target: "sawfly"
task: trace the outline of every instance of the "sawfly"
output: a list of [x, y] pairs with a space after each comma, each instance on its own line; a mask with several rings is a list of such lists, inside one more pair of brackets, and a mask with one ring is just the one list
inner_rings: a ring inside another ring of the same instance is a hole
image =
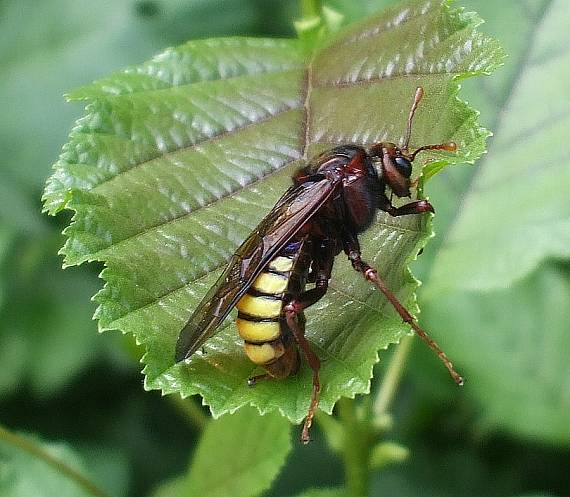
[[358, 235], [371, 226], [378, 208], [392, 216], [415, 215], [435, 211], [427, 200], [415, 200], [399, 207], [392, 205], [391, 196], [410, 197], [412, 163], [419, 152], [426, 150], [456, 151], [457, 146], [453, 142], [420, 147], [412, 152], [408, 150], [414, 115], [423, 95], [421, 86], [416, 92], [409, 114], [403, 146], [387, 142], [376, 143], [368, 148], [351, 144], [338, 146], [319, 155], [293, 176], [293, 184], [237, 250], [218, 280], [201, 301], [180, 333], [176, 346], [176, 362], [188, 359], [213, 335], [233, 308], [237, 308], [237, 327], [249, 359], [266, 370], [265, 374], [249, 378], [248, 383], [254, 386], [259, 380], [285, 378], [298, 372], [302, 354], [313, 373], [310, 405], [300, 439], [306, 444], [309, 440], [309, 430], [318, 405], [320, 389], [319, 373], [320, 361], [305, 336], [305, 310], [326, 295], [335, 257], [344, 251], [355, 270], [382, 292], [402, 318], [429, 347], [436, 352], [457, 384], [463, 384], [463, 380], [443, 351], [425, 332], [379, 276], [377, 271], [362, 259]]

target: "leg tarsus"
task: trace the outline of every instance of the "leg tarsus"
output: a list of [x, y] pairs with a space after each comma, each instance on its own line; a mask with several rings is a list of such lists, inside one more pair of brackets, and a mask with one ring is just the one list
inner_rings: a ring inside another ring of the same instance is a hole
[[286, 305], [283, 310], [288, 328], [292, 333], [297, 345], [303, 352], [309, 366], [313, 372], [311, 401], [309, 409], [303, 425], [301, 436], [301, 442], [307, 444], [310, 440], [309, 431], [318, 406], [321, 387], [319, 377], [319, 372], [321, 364], [319, 358], [313, 351], [304, 333], [304, 323], [303, 310], [317, 302], [326, 294], [331, 273], [335, 254], [331, 247], [324, 247], [325, 252], [315, 259], [316, 263], [312, 269], [314, 274], [315, 287], [300, 294]]
[[273, 379], [273, 378], [269, 373], [265, 373], [248, 378], [247, 382], [248, 386], [252, 387], [254, 386], [261, 381], [265, 381]]
[[310, 405], [309, 410], [304, 422], [301, 437], [301, 442], [306, 445], [310, 440], [309, 431], [318, 406], [320, 390], [321, 390], [319, 377], [320, 361], [318, 357], [312, 350], [309, 343], [304, 334], [304, 330], [299, 325], [297, 317], [299, 311], [295, 309], [295, 304], [288, 309], [285, 309], [285, 313], [287, 324], [293, 335], [297, 343], [303, 352], [308, 363], [313, 372], [313, 385]]

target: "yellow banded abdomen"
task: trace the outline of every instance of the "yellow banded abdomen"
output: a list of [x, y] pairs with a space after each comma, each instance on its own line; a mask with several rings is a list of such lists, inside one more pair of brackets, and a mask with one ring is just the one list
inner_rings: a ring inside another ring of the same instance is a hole
[[269, 342], [261, 344], [253, 344], [246, 342], [244, 345], [245, 350], [248, 357], [252, 362], [259, 365], [263, 365], [271, 362], [281, 357], [285, 352], [285, 348], [280, 340], [273, 343]]
[[285, 352], [285, 348], [281, 340], [281, 321], [282, 297], [288, 286], [290, 273], [293, 267], [294, 258], [285, 256], [276, 256], [257, 277], [247, 292], [236, 305], [239, 312], [236, 324], [240, 335], [245, 341], [244, 348], [249, 359], [255, 364], [262, 365], [270, 363], [281, 357]]
[[262, 272], [256, 279], [252, 285], [253, 288], [258, 291], [266, 294], [270, 294], [274, 295], [283, 293], [286, 290], [288, 282], [288, 275], [286, 276], [280, 274], [268, 272]]

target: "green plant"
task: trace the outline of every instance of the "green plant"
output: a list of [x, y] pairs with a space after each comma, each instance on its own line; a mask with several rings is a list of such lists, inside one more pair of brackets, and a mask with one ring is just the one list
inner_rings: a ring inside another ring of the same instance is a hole
[[[417, 2], [398, 6], [336, 35], [339, 16], [310, 2], [303, 5], [306, 16], [298, 25], [300, 41], [224, 39], [193, 42], [168, 51], [149, 62], [70, 93], [69, 99], [88, 100], [87, 114], [77, 124], [44, 193], [45, 208], [53, 214], [66, 207], [76, 211], [63, 250], [66, 266], [99, 259], [104, 262], [105, 288], [97, 294], [99, 327], [133, 333], [146, 348], [145, 360], [146, 388], [160, 388], [164, 393], [201, 394], [216, 417], [250, 403], [263, 413], [277, 408], [293, 422], [302, 420], [309, 402], [310, 378], [306, 367], [294, 378], [249, 389], [244, 381], [254, 369], [238, 351], [234, 327], [228, 320], [221, 332], [206, 345], [206, 353], [188, 365], [173, 363], [173, 343], [188, 314], [235, 248], [284, 189], [292, 172], [321, 149], [340, 143], [371, 143], [383, 139], [402, 140], [409, 99], [420, 84], [428, 94], [414, 127], [413, 145], [453, 139], [459, 146], [458, 154], [433, 154], [423, 173], [428, 179], [447, 164], [473, 161], [482, 153], [487, 133], [476, 124], [476, 114], [456, 97], [459, 79], [491, 71], [501, 60], [501, 51], [495, 42], [476, 32], [477, 18], [436, 3]], [[378, 294], [356, 281], [348, 264], [339, 262], [328, 297], [315, 313], [309, 313], [308, 331], [323, 362], [321, 408], [330, 413], [337, 399], [367, 392], [378, 349], [398, 341], [406, 331]], [[368, 258], [387, 271], [385, 277], [403, 301], [414, 307], [413, 292], [416, 285], [406, 266], [431, 233], [424, 219], [389, 219], [385, 215], [364, 239]], [[364, 453], [357, 460], [364, 465], [369, 455]], [[380, 235], [384, 243], [372, 243]]]
[[[414, 127], [413, 145], [453, 139], [459, 145], [458, 154], [433, 154], [424, 172], [428, 178], [448, 163], [472, 161], [482, 153], [487, 133], [476, 124], [476, 113], [456, 98], [459, 79], [491, 71], [502, 55], [496, 43], [476, 32], [477, 18], [436, 4], [418, 2], [398, 7], [329, 38], [323, 35], [326, 25], [297, 40], [222, 39], [193, 42], [168, 51], [149, 62], [70, 93], [69, 98], [89, 101], [86, 115], [78, 121], [44, 194], [45, 208], [53, 214], [66, 207], [76, 211], [62, 252], [67, 266], [94, 260], [104, 261], [105, 288], [96, 295], [100, 330], [117, 329], [131, 333], [147, 348], [144, 358], [147, 388], [160, 388], [164, 393], [201, 394], [216, 416], [250, 403], [264, 412], [277, 408], [294, 422], [302, 420], [309, 402], [310, 374], [306, 367], [295, 378], [250, 389], [244, 381], [254, 368], [240, 352], [233, 323], [228, 319], [220, 333], [205, 346], [207, 353], [187, 365], [173, 363], [173, 344], [190, 311], [217, 277], [221, 266], [287, 186], [291, 173], [318, 151], [340, 142], [372, 143], [382, 138], [402, 140], [409, 101], [420, 83], [427, 95]], [[321, 407], [330, 413], [337, 398], [367, 392], [377, 350], [399, 340], [407, 330], [387, 307], [383, 298], [355, 278], [348, 263], [339, 260], [327, 298], [315, 313], [309, 313], [308, 331], [323, 361]], [[363, 239], [367, 257], [388, 272], [384, 276], [403, 301], [412, 306], [415, 283], [406, 265], [431, 233], [424, 219], [382, 217]], [[371, 242], [382, 235], [383, 244]], [[400, 39], [408, 40], [403, 52]]]
[[[254, 496], [270, 486], [291, 447], [295, 449], [269, 495], [296, 495], [304, 487], [341, 485], [341, 478], [333, 473], [344, 466], [346, 488], [308, 491], [304, 495], [319, 496], [365, 494], [370, 483], [370, 495], [519, 495], [540, 488], [563, 496], [565, 487], [556, 470], [564, 467], [563, 450], [551, 450], [538, 444], [557, 444], [560, 448], [567, 444], [565, 416], [568, 404], [564, 394], [566, 321], [563, 311], [569, 294], [563, 223], [567, 213], [565, 160], [556, 151], [563, 148], [565, 45], [561, 43], [568, 11], [560, 1], [506, 2], [491, 6], [490, 2], [463, 1], [490, 21], [485, 30], [499, 36], [511, 55], [508, 66], [495, 77], [464, 80], [462, 96], [483, 111], [484, 123], [496, 131], [502, 145], [492, 145], [481, 167], [443, 168], [426, 186], [438, 215], [433, 219], [439, 235], [427, 246], [414, 271], [428, 282], [420, 298], [423, 324], [445, 347], [469, 380], [461, 393], [454, 388], [439, 363], [421, 347], [411, 351], [412, 337], [405, 337], [395, 350], [381, 351], [369, 396], [356, 400], [340, 399], [333, 417], [320, 412], [314, 444], [301, 450], [296, 442], [290, 445], [288, 422], [276, 413], [259, 418], [251, 408], [210, 421], [191, 398], [182, 400], [177, 394], [165, 397], [168, 404], [149, 393], [143, 396], [138, 380], [125, 390], [124, 371], [117, 367], [116, 349], [128, 342], [108, 334], [103, 340], [88, 329], [87, 309], [73, 303], [86, 302], [94, 282], [89, 267], [62, 273], [45, 262], [59, 240], [55, 223], [50, 226], [35, 213], [28, 182], [39, 184], [48, 145], [54, 150], [61, 137], [50, 140], [42, 131], [41, 116], [50, 114], [50, 136], [67, 127], [60, 115], [41, 110], [50, 100], [36, 90], [58, 93], [73, 80], [85, 82], [125, 63], [119, 62], [122, 51], [110, 48], [116, 38], [137, 40], [119, 45], [150, 54], [149, 49], [188, 38], [188, 26], [208, 26], [207, 36], [248, 25], [241, 32], [253, 32], [254, 2], [240, 1], [239, 9], [214, 7], [214, 1], [202, 6], [184, 21], [184, 8], [177, 1], [137, 2], [136, 15], [145, 23], [146, 36], [135, 37], [136, 29], [124, 31], [120, 23], [99, 22], [104, 19], [125, 19], [119, 1], [112, 9], [107, 4], [103, 17], [94, 10], [75, 18], [74, 29], [55, 29], [60, 38], [51, 46], [42, 37], [50, 28], [48, 10], [69, 11], [66, 0], [55, 0], [44, 5], [39, 26], [43, 29], [26, 29], [33, 10], [30, 4], [21, 19], [27, 23], [14, 22], [14, 13], [20, 11], [8, 1], [3, 33], [10, 32], [10, 25], [23, 33], [38, 33], [18, 50], [37, 46], [42, 48], [30, 63], [18, 65], [17, 56], [8, 59], [9, 76], [0, 86], [5, 96], [17, 81], [42, 80], [48, 64], [53, 77], [35, 86], [34, 98], [14, 98], [10, 102], [26, 102], [12, 113], [13, 104], [4, 105], [3, 144], [8, 144], [3, 180], [0, 184], [0, 214], [8, 221], [0, 230], [0, 388], [4, 396], [1, 405], [3, 423], [42, 434], [42, 438], [0, 432], [0, 493], [19, 496], [35, 487], [34, 495], [51, 490], [62, 496], [66, 487], [72, 495], [147, 495], [149, 487], [169, 475], [182, 474], [172, 482], [160, 487], [156, 495], [189, 494], [218, 492]], [[103, 170], [80, 167], [61, 177], [60, 200], [67, 200], [67, 185], [74, 189], [69, 198], [81, 211], [76, 218], [80, 222], [68, 230], [68, 262], [108, 257], [115, 270], [106, 275], [125, 276], [117, 256], [122, 254], [128, 269], [137, 263], [134, 253], [105, 245], [97, 236], [128, 236], [138, 209], [146, 202], [112, 196], [114, 206], [107, 205], [90, 189]], [[131, 280], [115, 278], [100, 295], [103, 327], [136, 330], [149, 348], [149, 385], [165, 382], [168, 388], [175, 386], [156, 373], [160, 364], [171, 367], [174, 337], [207, 283], [191, 285], [178, 301], [167, 302], [175, 314], [165, 319], [165, 314], [151, 307], [143, 318], [128, 315], [128, 307], [157, 297], [146, 284], [153, 276], [141, 278], [134, 271], [128, 275]], [[252, 124], [249, 154], [244, 154], [240, 142], [227, 169], [232, 175], [223, 186], [237, 191], [234, 196], [252, 203], [244, 226], [227, 228], [216, 240], [222, 251], [198, 259], [204, 266], [189, 266], [191, 271], [206, 272], [223, 260], [288, 183], [285, 171], [255, 184], [273, 187], [257, 197], [241, 190], [246, 173], [249, 179], [282, 165], [283, 158], [296, 159], [297, 143], [291, 135], [295, 125], [281, 123], [280, 134]], [[105, 79], [103, 86], [92, 85], [75, 96], [90, 97], [87, 114], [111, 112], [97, 125], [87, 117], [80, 122], [83, 128], [128, 122], [135, 125], [128, 130], [144, 130], [144, 124], [162, 122], [158, 119], [167, 104], [174, 102], [175, 88], [147, 89], [152, 115], [128, 121], [132, 111], [144, 110], [144, 94], [128, 95], [128, 85], [140, 83], [135, 67], [130, 74]], [[352, 19], [368, 15], [372, 24], [375, 18], [372, 9], [391, 3], [332, 0], [322, 14], [316, 2], [303, 2], [305, 17], [297, 24], [302, 42], [282, 42], [282, 63], [302, 71], [313, 49], [330, 43], [331, 37], [344, 37], [341, 19], [330, 7]], [[370, 107], [353, 117], [367, 103], [377, 100], [374, 85], [348, 88], [355, 93], [356, 110], [348, 109], [349, 122], [318, 121], [327, 131], [341, 130], [338, 140], [366, 142], [378, 138], [368, 133], [394, 125], [385, 131], [388, 139], [400, 139], [415, 84], [426, 86], [426, 74], [394, 94], [384, 94], [385, 116], [371, 115]], [[329, 309], [314, 310], [313, 321], [333, 322], [329, 330], [315, 322], [308, 329], [314, 339], [326, 339], [321, 352], [327, 357], [330, 386], [325, 407], [330, 409], [338, 394], [351, 395], [367, 386], [374, 349], [355, 356], [344, 371], [329, 358], [340, 356], [328, 348], [353, 314], [346, 310], [344, 322]], [[283, 403], [290, 408], [289, 417], [302, 416], [310, 381], [306, 376], [259, 391], [238, 392], [239, 398], [229, 398], [228, 408], [251, 400], [266, 410]], [[415, 227], [403, 247], [381, 247], [377, 254], [393, 271], [391, 284], [415, 307], [412, 292], [416, 282], [407, 278], [406, 262], [430, 233], [430, 225]], [[252, 367], [243, 358], [235, 334], [228, 328], [212, 343], [222, 347], [221, 355], [235, 358], [225, 363], [239, 378], [225, 378], [223, 374], [207, 375], [205, 370], [199, 388], [205, 391], [213, 379], [226, 386], [240, 385]], [[462, 109], [446, 127], [441, 122], [426, 130], [439, 112], [444, 120], [450, 111], [439, 102], [454, 93], [445, 73], [436, 77], [446, 90], [434, 100], [427, 100], [416, 130], [419, 142], [432, 133], [440, 140], [453, 134], [453, 125], [460, 120]], [[81, 133], [77, 127], [62, 160], [113, 158], [113, 150], [92, 146], [91, 140], [111, 141], [127, 128], [114, 128], [110, 134]], [[362, 336], [352, 338], [357, 346], [359, 342], [372, 348], [398, 339], [405, 331], [395, 320], [378, 324], [373, 312], [369, 318], [371, 328], [361, 325]], [[350, 283], [349, 292], [363, 292], [367, 304], [378, 304], [339, 260], [336, 282]], [[523, 243], [510, 244], [525, 251], [511, 259], [526, 262], [502, 271], [506, 248], [515, 238], [499, 234], [521, 231]], [[182, 464], [195, 438], [188, 425], [204, 433], [185, 476]], [[276, 24], [284, 23], [287, 2], [264, 2]], [[515, 216], [517, 192], [538, 197], [522, 216]], [[165, 133], [139, 134], [138, 151], [152, 154], [156, 137]], [[202, 154], [200, 158], [218, 165], [219, 158], [229, 153], [220, 149], [213, 163], [215, 146], [197, 147]], [[54, 431], [50, 425], [49, 403], [57, 403], [57, 417], [67, 429]], [[175, 259], [171, 244], [158, 247], [169, 254], [167, 260], [153, 259], [166, 272]], [[189, 94], [202, 88], [207, 99], [215, 82], [199, 82], [188, 85]], [[90, 63], [86, 75], [69, 78], [68, 74], [85, 73], [81, 59], [105, 60], [106, 67]], [[225, 485], [212, 485], [221, 474], [214, 462], [233, 473]], [[236, 441], [230, 458], [221, 460], [222, 453], [215, 449], [225, 443]], [[389, 228], [378, 228], [370, 237], [397, 232], [403, 226], [393, 223]], [[479, 241], [485, 242], [488, 263], [483, 266], [477, 258]], [[482, 151], [482, 141], [462, 145], [462, 153]], [[12, 401], [5, 392], [22, 391], [22, 379], [32, 388]], [[41, 439], [66, 439], [75, 450], [44, 442]], [[467, 191], [473, 208], [465, 213], [460, 192]], [[548, 211], [554, 223], [544, 223], [531, 213]], [[153, 418], [141, 402], [156, 402], [156, 417]], [[88, 415], [75, 409], [93, 396]], [[83, 433], [89, 433], [90, 447], [77, 437], [79, 424]], [[498, 213], [509, 199], [506, 215], [484, 217], [485, 212]], [[365, 242], [366, 254], [378, 247], [377, 239]], [[172, 426], [174, 433], [156, 434], [157, 426]], [[345, 302], [338, 283], [332, 302]], [[517, 127], [526, 140], [512, 147]], [[531, 147], [538, 155], [526, 154], [535, 139], [549, 147]], [[398, 26], [393, 33], [399, 43], [407, 38]], [[86, 183], [72, 183], [78, 179], [75, 173], [88, 172]], [[58, 45], [71, 55], [58, 62]], [[188, 108], [177, 107], [177, 119], [189, 115]], [[194, 390], [188, 378], [182, 378], [186, 394]], [[160, 61], [145, 63], [137, 69], [160, 67]], [[69, 392], [70, 379], [87, 370]], [[358, 383], [342, 385], [356, 370]], [[431, 167], [450, 157], [431, 156]], [[332, 88], [326, 96], [337, 102], [338, 88]], [[470, 234], [461, 254], [452, 251]], [[359, 357], [370, 361], [360, 369], [354, 366]], [[177, 422], [175, 408], [191, 423]], [[272, 95], [283, 96], [275, 85], [267, 85]], [[536, 236], [523, 236], [532, 227], [540, 228]], [[489, 195], [507, 185], [509, 194]], [[210, 179], [202, 191], [214, 195]], [[71, 397], [73, 409], [58, 406]], [[511, 181], [526, 162], [520, 181]], [[256, 438], [257, 429], [272, 435], [266, 438]], [[536, 87], [550, 83], [547, 96]], [[227, 398], [218, 400], [218, 414], [227, 409], [222, 404]], [[405, 365], [413, 363], [399, 387]], [[152, 204], [168, 211], [170, 202]], [[553, 123], [533, 130], [531, 123]], [[183, 279], [184, 264], [174, 266]], [[214, 23], [197, 21], [213, 5], [205, 19]], [[97, 58], [85, 54], [86, 47], [97, 53]], [[14, 405], [26, 399], [21, 409], [14, 412]], [[459, 226], [445, 237], [449, 224]], [[559, 119], [551, 119], [553, 102]], [[144, 58], [136, 53], [122, 61]], [[295, 100], [295, 88], [284, 87]], [[20, 147], [14, 137], [27, 137]], [[263, 161], [270, 157], [276, 161], [267, 167]], [[207, 394], [209, 401], [218, 399], [217, 393]], [[424, 169], [425, 178], [438, 168]], [[324, 449], [325, 440], [337, 458]], [[308, 153], [318, 152], [319, 145], [312, 145]], [[452, 259], [453, 273], [444, 260]], [[397, 257], [386, 262], [388, 251]], [[73, 482], [88, 482], [79, 489]], [[30, 129], [35, 146], [29, 146]], [[124, 476], [134, 470], [131, 482]], [[167, 33], [168, 42], [156, 35]], [[552, 166], [544, 169], [541, 158]], [[119, 144], [114, 151], [128, 150]], [[475, 170], [479, 179], [470, 182]], [[489, 189], [476, 189], [483, 182]], [[183, 202], [174, 198], [175, 208]], [[509, 173], [508, 179], [495, 173]]]

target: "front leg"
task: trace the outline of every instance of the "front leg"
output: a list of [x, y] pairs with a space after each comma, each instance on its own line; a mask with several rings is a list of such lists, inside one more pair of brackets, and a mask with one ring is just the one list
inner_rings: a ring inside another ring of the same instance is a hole
[[419, 214], [427, 212], [435, 213], [433, 206], [426, 200], [422, 200], [414, 201], [397, 208], [393, 206], [388, 198], [383, 195], [380, 198], [378, 207], [389, 214], [394, 217], [413, 214]]

